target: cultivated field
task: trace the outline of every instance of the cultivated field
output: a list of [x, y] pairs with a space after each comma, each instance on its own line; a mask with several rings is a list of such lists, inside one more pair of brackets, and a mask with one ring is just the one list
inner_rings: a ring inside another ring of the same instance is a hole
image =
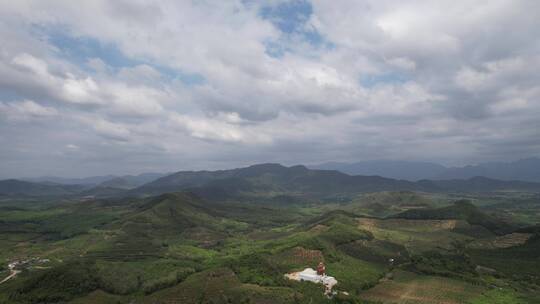
[[373, 288], [361, 294], [360, 297], [366, 300], [385, 303], [406, 304], [454, 304], [467, 303], [468, 300], [477, 296], [484, 291], [484, 287], [479, 287], [468, 283], [452, 279], [432, 276], [420, 276], [409, 272], [401, 271], [395, 271], [393, 280], [386, 280]]

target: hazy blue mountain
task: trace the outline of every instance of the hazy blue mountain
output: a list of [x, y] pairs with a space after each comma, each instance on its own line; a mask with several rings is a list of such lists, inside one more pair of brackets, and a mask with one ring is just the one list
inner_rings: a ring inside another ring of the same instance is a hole
[[313, 169], [335, 170], [352, 175], [375, 175], [390, 178], [417, 181], [423, 179], [437, 180], [460, 179], [468, 179], [479, 176], [495, 179], [511, 181], [516, 180], [540, 182], [540, 158], [529, 158], [511, 162], [495, 162], [483, 163], [476, 165], [470, 165], [462, 167], [452, 167], [448, 168], [437, 163], [384, 160], [366, 161], [351, 163], [331, 162], [318, 165], [313, 165], [309, 167]]
[[503, 180], [519, 180], [540, 182], [540, 158], [529, 158], [507, 163], [501, 162], [496, 162], [484, 163], [476, 165], [471, 165], [463, 167], [457, 167], [449, 168], [435, 177], [437, 179], [465, 179], [477, 176], [481, 176]]
[[137, 175], [128, 175], [117, 177], [107, 180], [103, 182], [98, 185], [100, 187], [104, 187], [122, 189], [132, 189], [142, 185], [153, 181], [157, 179], [170, 174], [171, 173], [144, 173]]
[[122, 176], [114, 175], [94, 176], [78, 178], [68, 178], [52, 176], [48, 176], [31, 178], [26, 178], [20, 179], [26, 181], [40, 183], [49, 183], [69, 185], [98, 185], [104, 187], [127, 189], [135, 188], [136, 187], [152, 181], [171, 173], [143, 173], [138, 175], [124, 175]]
[[540, 183], [514, 180], [500, 180], [488, 178], [481, 176], [477, 176], [466, 179], [438, 180], [422, 180], [415, 182], [427, 191], [434, 192], [481, 192], [504, 191], [509, 191], [513, 190], [537, 192], [540, 190]]
[[309, 166], [313, 169], [336, 170], [352, 175], [379, 176], [390, 178], [408, 180], [411, 181], [416, 181], [422, 179], [430, 179], [438, 176], [444, 173], [447, 168], [439, 164], [427, 162], [399, 161], [391, 160], [372, 160], [352, 163], [330, 162], [318, 165]]
[[87, 187], [83, 185], [66, 185], [46, 183], [37, 183], [12, 179], [0, 180], [0, 196], [63, 196], [76, 194], [87, 189]]
[[52, 176], [48, 176], [29, 178], [22, 178], [21, 180], [32, 182], [41, 183], [52, 183], [68, 185], [76, 185], [74, 184], [83, 185], [81, 184], [88, 185], [96, 185], [106, 181], [118, 177], [114, 175], [106, 175], [104, 176], [94, 176], [79, 178], [69, 178]]

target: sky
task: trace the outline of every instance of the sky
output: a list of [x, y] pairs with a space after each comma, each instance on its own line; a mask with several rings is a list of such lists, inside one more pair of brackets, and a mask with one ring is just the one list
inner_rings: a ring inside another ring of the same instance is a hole
[[1, 1], [0, 6], [0, 177], [72, 176], [228, 168], [275, 161], [286, 165], [381, 159], [431, 161], [451, 165], [510, 160], [540, 155], [540, 0], [414, 0], [406, 1], [368, 0], [184, 1], [97, 0]]

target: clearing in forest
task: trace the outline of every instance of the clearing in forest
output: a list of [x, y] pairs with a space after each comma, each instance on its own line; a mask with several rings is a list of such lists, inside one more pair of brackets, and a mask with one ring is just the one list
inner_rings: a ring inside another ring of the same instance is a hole
[[376, 302], [402, 304], [456, 304], [465, 303], [469, 300], [481, 294], [484, 288], [464, 282], [447, 278], [431, 276], [424, 276], [402, 271], [396, 271], [393, 280], [386, 280], [374, 287], [361, 294], [361, 298]]

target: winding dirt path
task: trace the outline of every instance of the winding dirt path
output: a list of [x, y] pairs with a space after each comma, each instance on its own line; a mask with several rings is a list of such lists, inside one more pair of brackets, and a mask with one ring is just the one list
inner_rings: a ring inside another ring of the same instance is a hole
[[2, 284], [13, 278], [19, 273], [21, 272], [18, 270], [11, 270], [11, 274], [5, 278], [1, 281], [0, 280], [0, 284]]

